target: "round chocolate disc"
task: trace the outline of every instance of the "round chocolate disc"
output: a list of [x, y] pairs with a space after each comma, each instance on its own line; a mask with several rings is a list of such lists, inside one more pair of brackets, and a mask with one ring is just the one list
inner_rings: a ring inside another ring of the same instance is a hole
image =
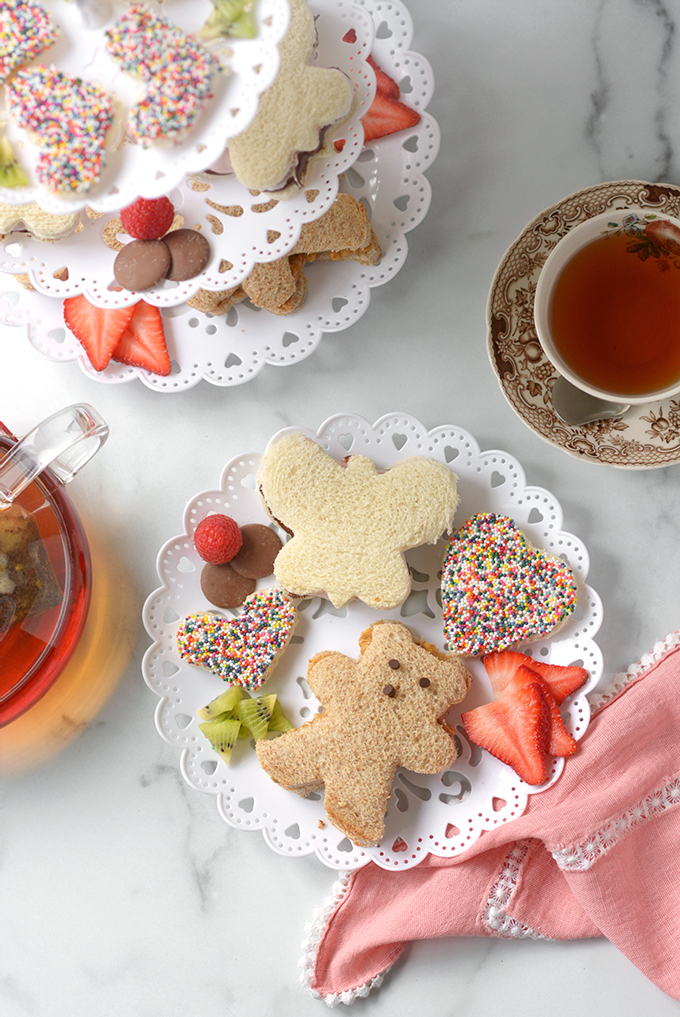
[[172, 231], [163, 237], [163, 242], [170, 250], [171, 264], [166, 273], [166, 279], [180, 282], [193, 278], [202, 272], [210, 259], [210, 246], [204, 235], [195, 230], [185, 228]]
[[200, 581], [202, 591], [212, 605], [222, 608], [235, 608], [241, 606], [247, 597], [255, 591], [256, 582], [240, 575], [231, 568], [230, 564], [220, 565], [206, 564], [203, 568]]
[[282, 542], [277, 534], [270, 527], [260, 524], [247, 524], [241, 527], [243, 542], [241, 548], [235, 557], [229, 563], [234, 570], [242, 576], [252, 579], [266, 578], [273, 573], [275, 560], [282, 547]]
[[162, 240], [132, 240], [123, 247], [116, 257], [113, 268], [115, 279], [122, 288], [130, 291], [141, 292], [152, 287], [165, 278], [171, 264], [170, 250]]

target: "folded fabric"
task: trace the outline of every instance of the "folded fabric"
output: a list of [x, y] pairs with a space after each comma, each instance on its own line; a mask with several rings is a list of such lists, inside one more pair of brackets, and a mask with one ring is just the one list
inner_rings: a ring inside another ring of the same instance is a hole
[[417, 867], [392, 873], [372, 863], [343, 877], [309, 926], [301, 979], [314, 995], [330, 1004], [349, 1003], [375, 989], [410, 941], [449, 936], [486, 936], [559, 940], [605, 936], [668, 996], [680, 999], [680, 636], [680, 630], [661, 643], [602, 694], [591, 697], [592, 717], [588, 730], [558, 781], [546, 791], [532, 796], [522, 817], [482, 836], [467, 852], [451, 859], [430, 855]]

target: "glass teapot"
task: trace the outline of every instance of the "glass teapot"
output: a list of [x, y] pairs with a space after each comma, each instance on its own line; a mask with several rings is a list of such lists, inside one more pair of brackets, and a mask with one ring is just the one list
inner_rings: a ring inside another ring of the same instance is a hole
[[52, 415], [19, 440], [0, 422], [0, 727], [19, 716], [45, 694], [63, 670], [76, 647], [87, 617], [91, 590], [91, 559], [85, 531], [63, 488], [96, 453], [108, 437], [108, 425], [89, 404], [74, 404]]

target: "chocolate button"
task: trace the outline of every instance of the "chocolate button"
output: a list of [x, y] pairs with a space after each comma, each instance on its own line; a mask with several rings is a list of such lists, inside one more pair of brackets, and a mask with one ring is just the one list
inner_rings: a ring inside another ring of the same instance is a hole
[[232, 569], [230, 564], [220, 565], [206, 564], [202, 570], [200, 582], [202, 591], [211, 604], [221, 608], [235, 608], [241, 606], [247, 597], [255, 591], [256, 582], [241, 576]]
[[253, 579], [265, 578], [273, 574], [275, 559], [282, 547], [282, 543], [279, 537], [270, 527], [260, 524], [246, 524], [241, 529], [243, 543], [238, 553], [229, 563], [234, 570], [242, 576]]
[[196, 230], [188, 229], [179, 229], [166, 234], [163, 238], [163, 242], [170, 251], [171, 263], [165, 275], [167, 279], [180, 282], [193, 278], [202, 272], [210, 259], [210, 245], [204, 236]]
[[170, 250], [162, 240], [133, 240], [124, 246], [115, 259], [113, 269], [115, 279], [121, 287], [129, 291], [142, 292], [152, 287], [165, 278], [171, 264]]

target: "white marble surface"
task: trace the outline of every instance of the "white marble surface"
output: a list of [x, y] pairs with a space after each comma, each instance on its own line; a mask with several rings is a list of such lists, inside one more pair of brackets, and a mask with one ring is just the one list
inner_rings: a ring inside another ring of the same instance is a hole
[[[606, 619], [598, 636], [607, 675], [620, 671], [680, 624], [680, 466], [647, 472], [620, 471], [576, 461], [530, 433], [505, 403], [486, 358], [485, 301], [494, 270], [505, 249], [536, 213], [570, 192], [603, 180], [637, 178], [680, 183], [680, 49], [680, 4], [671, 0], [411, 0], [416, 49], [432, 61], [438, 88], [431, 108], [442, 129], [442, 150], [429, 175], [434, 191], [431, 213], [409, 239], [410, 257], [397, 279], [374, 292], [368, 312], [351, 330], [325, 338], [312, 357], [290, 369], [266, 368], [251, 384], [224, 391], [205, 384], [181, 394], [162, 396], [137, 384], [107, 388], [85, 378], [74, 363], [59, 365], [40, 358], [15, 328], [0, 331], [0, 417], [19, 434], [62, 404], [92, 401], [112, 427], [110, 441], [70, 490], [91, 534], [100, 571], [99, 603], [105, 602], [107, 659], [91, 665], [87, 696], [30, 726], [4, 731], [0, 870], [3, 884], [0, 1002], [3, 1017], [78, 1017], [82, 1014], [188, 1017], [206, 1013], [250, 1017], [320, 1014], [325, 1008], [296, 982], [304, 923], [329, 891], [335, 875], [314, 858], [290, 859], [273, 854], [259, 835], [229, 829], [218, 816], [213, 799], [190, 789], [179, 774], [177, 752], [161, 741], [153, 725], [156, 699], [140, 678], [140, 661], [148, 642], [139, 617], [144, 597], [156, 586], [155, 557], [160, 545], [178, 530], [186, 499], [215, 482], [232, 454], [261, 449], [272, 432], [289, 423], [315, 427], [333, 412], [352, 411], [373, 420], [392, 410], [406, 410], [427, 424], [456, 423], [473, 433], [483, 448], [504, 448], [523, 463], [529, 483], [549, 488], [563, 504], [565, 528], [582, 537], [591, 555], [590, 583], [603, 598]], [[465, 940], [420, 943], [407, 952], [377, 993], [356, 1005], [358, 1012], [493, 1015], [678, 1014], [678, 1003], [661, 993], [605, 940], [560, 943]]]

